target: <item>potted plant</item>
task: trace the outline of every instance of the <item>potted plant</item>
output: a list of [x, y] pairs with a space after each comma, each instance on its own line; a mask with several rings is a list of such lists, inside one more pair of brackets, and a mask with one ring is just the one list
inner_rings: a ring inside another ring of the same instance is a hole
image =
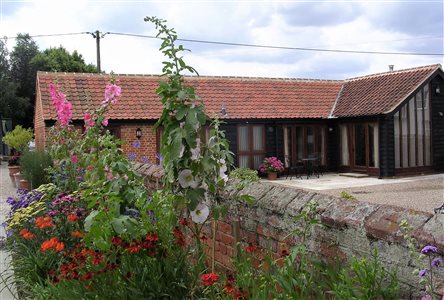
[[[51, 166], [52, 161], [48, 153], [42, 151], [36, 150], [38, 151], [27, 151], [22, 155], [20, 159], [21, 171], [23, 174], [24, 179], [28, 182], [30, 188], [34, 189], [40, 186], [40, 185], [48, 182], [47, 168]], [[26, 188], [23, 185], [22, 188]]]
[[282, 162], [276, 157], [265, 157], [261, 165], [259, 167], [260, 172], [266, 174], [269, 180], [275, 180], [277, 177], [277, 173], [280, 172], [284, 171], [284, 166]]
[[5, 134], [2, 140], [11, 150], [11, 156], [8, 162], [8, 166], [10, 178], [13, 183], [15, 182], [14, 174], [18, 173], [20, 170], [20, 163], [19, 165], [20, 154], [27, 149], [28, 143], [33, 139], [33, 133], [31, 129], [24, 129], [22, 126], [18, 125], [13, 130]]

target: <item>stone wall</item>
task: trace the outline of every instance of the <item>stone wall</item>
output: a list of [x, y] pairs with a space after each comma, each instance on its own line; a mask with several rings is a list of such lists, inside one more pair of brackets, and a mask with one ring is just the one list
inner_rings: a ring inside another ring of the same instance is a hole
[[[322, 226], [315, 225], [312, 229], [312, 233], [307, 246], [313, 254], [326, 259], [338, 259], [347, 260], [354, 256], [365, 257], [370, 257], [373, 248], [378, 248], [380, 259], [387, 268], [397, 268], [400, 281], [407, 298], [415, 297], [419, 292], [418, 277], [411, 273], [416, 267], [409, 253], [407, 245], [399, 226], [401, 220], [406, 219], [413, 228], [413, 235], [420, 241], [421, 245], [435, 245], [444, 254], [444, 214], [434, 215], [393, 206], [373, 204], [362, 202], [346, 200], [289, 187], [284, 187], [276, 184], [260, 182], [249, 187], [244, 192], [253, 195], [256, 199], [255, 203], [251, 205], [234, 201], [227, 217], [219, 223], [216, 238], [215, 256], [218, 264], [230, 269], [232, 265], [230, 259], [235, 255], [238, 242], [245, 244], [251, 243], [271, 250], [277, 255], [288, 249], [288, 245], [293, 245], [299, 241], [293, 236], [284, 238], [298, 226], [294, 218], [311, 199], [319, 202], [319, 213]], [[225, 198], [232, 198], [229, 194]], [[207, 244], [212, 244], [208, 239]]]

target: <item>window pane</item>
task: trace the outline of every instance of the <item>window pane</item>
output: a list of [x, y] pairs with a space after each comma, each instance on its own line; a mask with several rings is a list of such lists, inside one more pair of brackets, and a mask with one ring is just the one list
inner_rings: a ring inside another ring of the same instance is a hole
[[284, 146], [284, 151], [285, 163], [284, 161], [285, 167], [289, 167], [290, 165], [290, 155], [289, 148], [290, 150], [289, 143], [291, 140], [291, 138], [289, 136], [290, 130], [291, 132], [290, 128], [286, 127], [283, 128]]
[[314, 153], [315, 152], [314, 141], [314, 135], [313, 128], [311, 127], [306, 127], [307, 133], [307, 156]]
[[254, 155], [254, 168], [255, 170], [259, 169], [259, 167], [262, 162], [264, 158], [264, 155]]
[[400, 168], [400, 152], [399, 133], [400, 135], [399, 126], [399, 112], [398, 112], [394, 114], [394, 138], [395, 158], [395, 168]]
[[238, 156], [239, 166], [241, 168], [248, 168], [250, 167], [248, 161], [249, 163], [249, 156], [245, 155], [240, 155]]
[[374, 133], [374, 129], [372, 124], [369, 124], [367, 129], [368, 131], [368, 140], [369, 158], [369, 163], [368, 161], [369, 167], [375, 167], [375, 155], [374, 142], [375, 138]]
[[296, 144], [297, 150], [296, 148], [297, 154], [297, 160], [302, 160], [304, 157], [304, 153], [303, 134], [303, 128], [301, 127], [296, 127]]
[[418, 162], [417, 166], [423, 166], [424, 164], [423, 159], [424, 135], [423, 110], [421, 109], [417, 109], [417, 132], [418, 148], [418, 152], [417, 154], [418, 158]]
[[350, 165], [349, 164], [349, 153], [348, 144], [347, 127], [344, 125], [340, 125], [339, 128], [340, 132], [341, 154], [341, 165], [346, 166]]
[[318, 142], [318, 146], [320, 154], [321, 165], [325, 165], [326, 164], [325, 153], [325, 133], [326, 129], [327, 128], [323, 127], [319, 129], [318, 136], [319, 137]]
[[409, 165], [412, 167], [416, 166], [416, 135], [415, 114], [415, 98], [412, 98], [409, 102], [409, 124], [410, 128], [409, 143], [410, 152]]
[[253, 150], [258, 151], [264, 150], [263, 133], [263, 126], [254, 126], [253, 129]]
[[377, 123], [370, 125], [373, 127], [374, 143], [373, 153], [375, 165], [375, 167], [379, 167], [379, 130], [378, 123]]
[[401, 109], [401, 113], [402, 133], [402, 167], [408, 167], [408, 139], [407, 132], [408, 134], [407, 125], [407, 110], [405, 105]]
[[427, 85], [424, 89], [424, 120], [425, 134], [424, 138], [425, 148], [425, 160], [424, 165], [429, 166], [431, 165], [431, 148], [430, 141], [431, 143], [430, 134], [431, 136], [430, 127], [430, 115], [429, 102], [430, 104], [429, 97], [429, 92], [428, 87]]
[[240, 126], [239, 128], [238, 126], [239, 140], [239, 151], [248, 151], [249, 149], [248, 131], [248, 127], [246, 126]]
[[355, 165], [360, 166], [366, 166], [366, 144], [365, 137], [366, 139], [365, 132], [365, 128], [362, 124], [358, 124], [354, 126], [355, 130]]

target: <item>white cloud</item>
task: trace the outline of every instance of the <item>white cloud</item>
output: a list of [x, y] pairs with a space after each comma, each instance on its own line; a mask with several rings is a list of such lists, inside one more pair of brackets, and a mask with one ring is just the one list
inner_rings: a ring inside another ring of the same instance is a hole
[[[1, 17], [0, 36], [14, 36], [20, 32], [33, 35], [55, 33], [83, 32], [96, 30], [151, 35], [155, 34], [153, 25], [143, 21], [143, 16], [154, 15], [168, 20], [168, 25], [176, 29], [180, 38], [269, 45], [374, 51], [420, 51], [418, 49], [437, 49], [442, 52], [444, 47], [438, 48], [435, 44], [443, 43], [443, 39], [431, 39], [399, 41], [418, 37], [413, 29], [393, 19], [399, 17], [396, 13], [396, 4], [391, 4], [390, 9], [384, 9], [383, 5], [373, 3], [355, 2], [337, 4], [316, 1], [312, 3], [246, 2], [165, 2], [95, 2], [84, 0], [46, 0], [20, 3], [3, 3], [5, 14]], [[443, 57], [404, 56], [349, 54], [255, 48], [186, 43], [186, 47], [192, 50], [191, 54], [185, 53], [185, 59], [203, 75], [330, 78], [339, 79], [387, 70], [389, 64], [394, 64], [396, 69], [434, 63], [444, 63]], [[101, 39], [102, 69], [119, 73], [134, 73], [157, 74], [161, 72], [163, 56], [158, 51], [160, 40], [129, 37], [110, 34]], [[62, 45], [70, 51], [76, 50], [83, 55], [87, 63], [96, 63], [96, 44], [92, 36], [85, 34], [60, 37], [35, 38], [41, 50]], [[439, 12], [432, 21], [423, 17], [424, 28], [433, 28], [439, 21]], [[407, 9], [403, 5], [404, 18], [418, 17], [414, 9]], [[442, 27], [429, 35], [442, 35]], [[8, 41], [9, 47], [13, 46], [13, 41]], [[387, 24], [385, 29], [381, 24]]]

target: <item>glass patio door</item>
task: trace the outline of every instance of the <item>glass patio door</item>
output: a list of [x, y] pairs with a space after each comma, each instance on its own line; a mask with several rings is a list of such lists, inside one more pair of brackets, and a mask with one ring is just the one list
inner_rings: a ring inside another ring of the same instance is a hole
[[375, 168], [379, 166], [379, 157], [378, 155], [379, 151], [378, 132], [378, 128], [377, 123], [361, 123], [353, 125], [353, 151], [352, 155], [353, 159], [353, 168], [357, 171], [366, 171], [370, 168]]

